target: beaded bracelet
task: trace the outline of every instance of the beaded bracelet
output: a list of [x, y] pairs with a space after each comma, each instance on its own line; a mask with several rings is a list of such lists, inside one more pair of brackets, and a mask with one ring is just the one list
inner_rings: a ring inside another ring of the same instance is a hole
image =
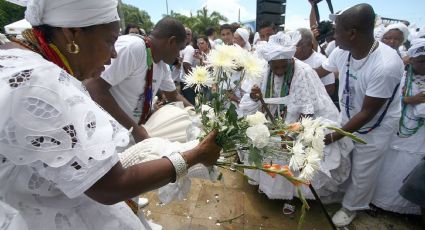
[[187, 169], [188, 167], [186, 162], [180, 152], [175, 152], [168, 156], [163, 156], [169, 159], [173, 165], [175, 169], [176, 175], [176, 181], [181, 177], [187, 174]]

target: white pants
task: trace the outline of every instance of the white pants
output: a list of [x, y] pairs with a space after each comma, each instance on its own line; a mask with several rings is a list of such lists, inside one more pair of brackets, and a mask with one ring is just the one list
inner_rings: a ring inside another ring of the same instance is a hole
[[396, 119], [394, 122], [383, 124], [369, 133], [364, 135], [360, 134], [356, 134], [368, 143], [366, 144], [356, 143], [352, 155], [352, 169], [349, 184], [342, 203], [343, 207], [352, 211], [356, 210], [369, 209], [369, 203], [372, 201], [376, 184], [383, 161], [385, 152], [389, 149], [391, 138], [395, 131], [396, 123]]

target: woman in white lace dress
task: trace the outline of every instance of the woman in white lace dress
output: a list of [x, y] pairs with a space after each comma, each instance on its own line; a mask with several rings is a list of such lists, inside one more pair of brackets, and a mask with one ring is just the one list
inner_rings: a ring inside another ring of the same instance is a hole
[[403, 180], [408, 176], [411, 171], [425, 156], [425, 149], [422, 147], [425, 142], [425, 129], [424, 125], [425, 119], [425, 38], [420, 38], [412, 40], [412, 45], [408, 52], [411, 62], [401, 81], [402, 95], [401, 94], [402, 106], [402, 112], [400, 120], [398, 133], [393, 135], [390, 148], [385, 154], [383, 163], [372, 202], [375, 205], [385, 210], [391, 211], [404, 214], [420, 214], [420, 207], [407, 200], [399, 194], [399, 190], [403, 184]]
[[[315, 71], [308, 65], [294, 58], [293, 59], [300, 36], [298, 32], [291, 34], [284, 34], [281, 32], [270, 37], [268, 44], [262, 47], [259, 51], [267, 61], [269, 61], [270, 69], [269, 74], [265, 76], [260, 86], [254, 86], [251, 90], [250, 94], [246, 94], [242, 100], [240, 106], [246, 116], [247, 115], [263, 108], [258, 98], [264, 97], [264, 101], [267, 103], [272, 116], [276, 117], [281, 116], [288, 123], [299, 121], [300, 118], [307, 116], [314, 118], [324, 118], [330, 123], [337, 126], [339, 112], [331, 100]], [[348, 178], [350, 167], [349, 162], [347, 157], [352, 148], [351, 140], [344, 138], [342, 141], [326, 146], [322, 163], [319, 171], [312, 181], [312, 183], [318, 191], [319, 195], [326, 196], [338, 191], [338, 185]], [[249, 175], [259, 182], [259, 187], [270, 199], [291, 199], [296, 195], [296, 191], [291, 183], [282, 177], [273, 178], [266, 174], [261, 172], [255, 173], [248, 171]], [[313, 199], [313, 196], [308, 189], [303, 187], [303, 191], [308, 199]], [[274, 159], [272, 163], [283, 164], [289, 164], [284, 161], [279, 162]]]
[[[168, 157], [132, 166], [124, 170], [116, 152], [116, 146], [126, 146], [129, 140], [129, 131], [125, 129], [91, 99], [81, 81], [88, 78], [98, 76], [110, 59], [116, 57], [114, 43], [119, 33], [119, 27], [116, 0], [94, 0], [86, 1], [64, 0], [30, 0], [27, 6], [26, 19], [33, 25], [33, 29], [24, 34], [27, 40], [8, 49], [0, 48], [0, 107], [2, 112], [0, 118], [0, 200], [18, 211], [30, 229], [68, 229], [72, 230], [99, 229], [150, 229], [149, 225], [140, 221], [123, 201], [176, 180], [180, 176], [193, 164], [200, 163], [207, 165], [213, 164], [219, 156], [219, 147], [214, 144], [214, 134], [210, 135], [194, 149], [181, 153], [172, 154]], [[170, 42], [169, 49], [179, 51], [180, 44]], [[10, 216], [0, 223], [2, 227], [11, 222]]]

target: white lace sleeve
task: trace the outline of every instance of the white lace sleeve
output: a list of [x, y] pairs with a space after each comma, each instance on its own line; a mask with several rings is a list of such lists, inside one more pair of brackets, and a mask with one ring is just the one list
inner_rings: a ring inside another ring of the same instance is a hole
[[127, 146], [129, 139], [128, 132], [94, 102], [87, 93], [80, 82], [53, 64], [30, 52], [13, 50], [15, 51], [0, 51], [0, 108], [2, 112], [0, 119], [0, 153], [17, 165], [26, 165], [39, 161], [51, 167], [59, 167], [68, 164], [72, 159], [76, 159], [84, 165], [89, 165], [89, 159], [101, 161], [114, 156], [116, 146]]
[[308, 75], [309, 73], [303, 67], [305, 66], [296, 66], [300, 64], [297, 60], [296, 64], [295, 72], [291, 83], [290, 92], [290, 102], [288, 105], [288, 112], [294, 114], [298, 117], [302, 114], [315, 114], [315, 104], [317, 100], [317, 90], [314, 88], [316, 87], [311, 80]]

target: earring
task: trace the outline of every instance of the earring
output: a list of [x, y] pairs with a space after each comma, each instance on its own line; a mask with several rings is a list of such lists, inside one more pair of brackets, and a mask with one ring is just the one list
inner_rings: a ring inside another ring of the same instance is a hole
[[71, 42], [73, 43], [68, 43], [66, 46], [67, 51], [72, 54], [78, 54], [80, 51], [80, 49], [78, 45], [73, 41]]

